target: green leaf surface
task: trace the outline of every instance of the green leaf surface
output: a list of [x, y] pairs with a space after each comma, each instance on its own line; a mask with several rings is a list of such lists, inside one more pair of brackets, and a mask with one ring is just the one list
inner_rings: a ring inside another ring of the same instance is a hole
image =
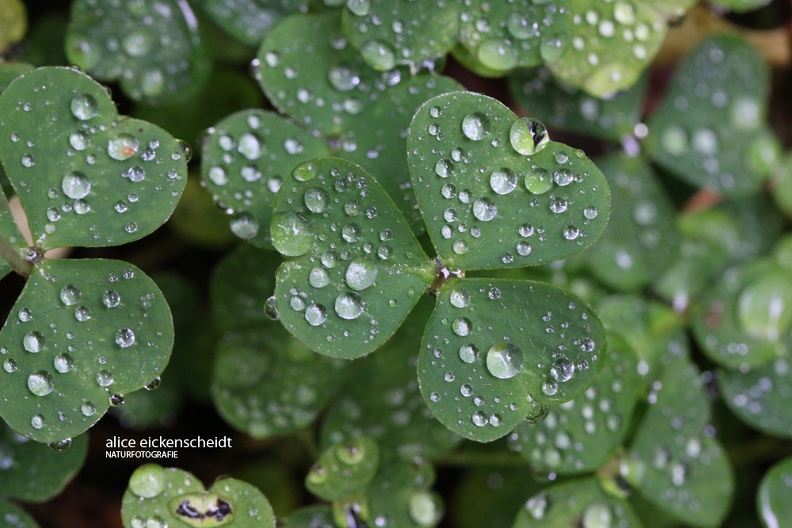
[[386, 96], [368, 107], [360, 113], [360, 118], [344, 137], [343, 151], [339, 155], [363, 167], [376, 178], [400, 209], [416, 233], [425, 231], [425, 224], [416, 203], [405, 155], [407, 131], [413, 116], [420, 105], [433, 96], [462, 89], [461, 85], [449, 77], [434, 75], [412, 77], [389, 89]]
[[384, 190], [362, 168], [341, 159], [323, 158], [298, 166], [284, 182], [277, 197], [272, 227], [272, 237], [275, 248], [285, 256], [297, 257], [286, 262], [278, 269], [275, 296], [281, 321], [287, 330], [319, 353], [349, 359], [362, 356], [380, 347], [396, 330], [435, 277], [435, 268], [418, 243], [406, 222]]
[[430, 63], [444, 56], [456, 43], [459, 23], [460, 3], [456, 1], [436, 0], [423, 0], [419, 2], [408, 0], [352, 0], [347, 2], [342, 19], [343, 32], [352, 45], [359, 50], [364, 60], [373, 68], [380, 71], [392, 70], [396, 65], [406, 64], [414, 70], [426, 63]]
[[536, 2], [529, 0], [520, 0], [509, 2], [489, 2], [485, 0], [475, 0], [463, 2], [459, 34], [461, 48], [457, 48], [454, 56], [475, 71], [482, 69], [485, 76], [501, 76], [519, 67], [529, 67], [556, 60], [564, 53], [570, 42], [565, 38], [572, 26], [572, 14], [566, 1]]
[[195, 93], [204, 83], [211, 68], [208, 54], [201, 40], [195, 15], [185, 0], [77, 0], [72, 3], [65, 45], [68, 60], [102, 81], [118, 81], [124, 93], [133, 99], [156, 103], [177, 97], [186, 98]]
[[275, 196], [283, 181], [295, 166], [313, 158], [329, 155], [330, 151], [322, 140], [273, 113], [260, 110], [246, 110], [227, 117], [211, 128], [203, 143], [201, 172], [203, 181], [219, 204], [231, 214], [230, 228], [235, 235], [258, 247], [273, 248], [268, 227], [271, 222]]
[[162, 386], [162, 380], [153, 380], [148, 390], [135, 392], [124, 396], [124, 405], [110, 408], [110, 413], [126, 428], [142, 430], [172, 425], [178, 417], [183, 397], [179, 387], [172, 383], [175, 379], [166, 375], [166, 382]]
[[443, 516], [443, 506], [441, 497], [430, 489], [435, 480], [435, 472], [433, 467], [418, 460], [410, 464], [395, 461], [381, 468], [372, 480], [366, 492], [368, 502], [369, 516], [375, 526], [378, 519], [388, 526], [395, 526], [407, 528], [429, 528], [437, 525]]
[[12, 44], [22, 40], [27, 30], [27, 12], [24, 3], [20, 0], [6, 0], [0, 8], [0, 54], [4, 54]]
[[33, 65], [26, 63], [4, 62], [0, 64], [0, 93], [2, 93], [13, 80], [22, 74], [30, 71], [34, 69]]
[[583, 392], [597, 376], [604, 362], [606, 339], [601, 323], [587, 305], [571, 294], [546, 284], [524, 281], [474, 279], [460, 279], [446, 282], [438, 294], [436, 308], [426, 328], [419, 358], [418, 375], [421, 391], [433, 415], [452, 431], [475, 441], [488, 442], [504, 436], [525, 419], [535, 419], [545, 411], [542, 406], [563, 403]]
[[589, 271], [610, 288], [617, 291], [636, 291], [650, 283], [674, 263], [677, 257], [679, 241], [675, 223], [675, 211], [670, 199], [659, 183], [650, 166], [640, 158], [629, 158], [625, 156], [614, 156], [597, 160], [597, 165], [606, 176], [611, 191], [612, 207], [610, 222], [600, 239], [586, 252], [579, 256], [587, 262]]
[[318, 506], [310, 506], [301, 508], [291, 512], [284, 522], [283, 528], [337, 528], [334, 522], [332, 509], [328, 506], [324, 505]]
[[588, 389], [580, 396], [568, 402], [552, 407], [544, 420], [535, 424], [524, 423], [518, 425], [509, 439], [512, 450], [518, 451], [531, 462], [532, 468], [541, 472], [551, 472], [561, 475], [589, 472], [599, 469], [622, 443], [630, 424], [632, 414], [644, 384], [637, 370], [638, 358], [627, 342], [615, 333], [608, 335], [608, 358], [600, 374]]
[[605, 99], [633, 86], [658, 51], [667, 31], [666, 14], [652, 2], [645, 0], [631, 2], [621, 1], [606, 4], [595, 10], [589, 0], [569, 0], [567, 8], [574, 14], [570, 31], [561, 36], [569, 41], [565, 52], [555, 61], [547, 63], [549, 68], [558, 80], [565, 84], [577, 87], [598, 98]]
[[318, 460], [312, 467], [305, 480], [306, 488], [312, 493], [323, 499], [330, 501], [342, 500], [362, 492], [374, 476], [379, 464], [379, 449], [374, 440], [368, 437], [360, 437], [348, 443], [332, 445], [323, 451]]
[[277, 254], [243, 244], [219, 263], [215, 271], [211, 285], [212, 303], [215, 326], [223, 334], [217, 345], [211, 387], [213, 401], [221, 416], [232, 425], [256, 438], [261, 438], [289, 433], [310, 424], [343, 382], [348, 363], [316, 354], [288, 333], [276, 322], [269, 320], [265, 314], [265, 299], [273, 292], [275, 269], [281, 260]]
[[766, 99], [769, 84], [769, 69], [756, 49], [736, 36], [720, 35], [706, 40], [693, 50], [678, 67], [660, 106], [648, 124], [649, 132], [646, 143], [649, 154], [660, 164], [688, 183], [730, 195], [746, 194], [757, 191], [770, 171], [762, 157], [771, 140], [765, 133]]
[[618, 142], [626, 136], [631, 136], [641, 117], [642, 106], [647, 87], [647, 75], [642, 76], [634, 86], [607, 99], [601, 99], [588, 94], [578, 88], [564, 85], [555, 80], [547, 68], [542, 67], [535, 70], [519, 70], [509, 77], [509, 88], [518, 105], [530, 114], [551, 127]]
[[308, 0], [200, 0], [198, 3], [220, 27], [244, 44], [251, 46], [258, 46], [262, 40], [281, 18], [293, 13], [307, 11]]
[[772, 173], [772, 181], [771, 194], [774, 201], [778, 207], [788, 218], [792, 217], [792, 153], [786, 155], [780, 163], [775, 168]]
[[1, 499], [0, 500], [0, 519], [4, 520], [6, 528], [39, 528], [39, 526], [31, 516], [24, 510], [20, 507], [14, 504]]
[[506, 106], [494, 99], [470, 92], [458, 92], [438, 96], [424, 103], [414, 117], [408, 136], [408, 162], [418, 202], [434, 246], [447, 266], [466, 270], [527, 266], [553, 261], [573, 254], [592, 244], [604, 230], [610, 211], [610, 197], [607, 182], [597, 167], [579, 150], [548, 140], [542, 124], [522, 117], [518, 119]]
[[745, 372], [726, 370], [721, 373], [720, 386], [724, 401], [733, 413], [743, 422], [757, 429], [772, 435], [788, 438], [792, 438], [792, 417], [789, 410], [792, 405], [792, 381], [790, 377], [789, 357], [782, 357], [769, 364]]
[[719, 283], [714, 286], [701, 301], [692, 317], [692, 327], [697, 341], [706, 355], [718, 364], [731, 368], [741, 368], [761, 366], [787, 353], [792, 347], [792, 281], [789, 277], [789, 272], [767, 258], [728, 270]]
[[[87, 435], [81, 435], [72, 442], [51, 448], [36, 442], [32, 442], [27, 438], [16, 433], [4, 424], [0, 424], [0, 496], [8, 497], [27, 502], [42, 502], [58, 495], [82, 466], [86, 456], [88, 445]], [[66, 448], [65, 452], [55, 452], [55, 448], [60, 451]]]
[[171, 214], [186, 183], [186, 156], [181, 145], [162, 129], [146, 122], [119, 116], [116, 107], [102, 86], [83, 74], [70, 68], [41, 68], [17, 78], [0, 97], [0, 126], [9, 132], [9, 138], [0, 143], [0, 157], [7, 175], [19, 197], [28, 219], [36, 247], [42, 249], [74, 245], [93, 247], [122, 244], [139, 239], [160, 227]]
[[788, 500], [792, 492], [792, 457], [788, 457], [774, 465], [763, 477], [757, 493], [757, 510], [761, 521], [766, 528], [780, 528], [788, 519], [792, 519], [792, 503]]
[[26, 258], [28, 250], [27, 243], [18, 228], [15, 222], [5, 194], [2, 188], [0, 188], [0, 279], [12, 270], [11, 260]]
[[432, 459], [450, 452], [458, 443], [460, 438], [441, 425], [429, 412], [420, 393], [416, 377], [417, 352], [420, 346], [421, 336], [432, 305], [429, 299], [425, 297], [394, 336], [376, 353], [355, 363], [353, 373], [337, 400], [324, 419], [321, 436], [323, 446], [344, 442], [363, 436], [370, 436], [378, 442], [383, 458], [396, 456], [405, 461], [411, 461], [417, 458]]
[[293, 15], [285, 18], [269, 33], [259, 49], [256, 67], [256, 77], [265, 93], [277, 108], [309, 127], [329, 136], [336, 136], [349, 129], [363, 109], [378, 99], [386, 88], [399, 82], [401, 74], [398, 70], [379, 72], [369, 67], [360, 55], [342, 35], [337, 13], [323, 15]]
[[111, 405], [110, 397], [138, 390], [160, 375], [169, 358], [173, 341], [173, 329], [170, 311], [156, 284], [138, 269], [124, 262], [108, 260], [44, 260], [36, 265], [0, 334], [0, 349], [2, 353], [4, 398], [0, 401], [0, 414], [13, 429], [39, 442], [56, 442], [78, 435], [92, 426]]
[[121, 514], [125, 528], [137, 528], [141, 526], [190, 526], [205, 528], [227, 525], [252, 526], [259, 528], [275, 528], [275, 518], [268, 500], [257, 488], [245, 482], [230, 478], [219, 478], [207, 492], [203, 486], [192, 474], [175, 468], [164, 468], [156, 464], [146, 464], [141, 466], [131, 475], [128, 487], [123, 498]]
[[734, 488], [733, 473], [725, 452], [717, 441], [705, 435], [704, 429], [710, 418], [709, 403], [698, 370], [691, 363], [680, 358], [666, 364], [660, 378], [653, 383], [648, 399], [649, 407], [637, 432], [628, 459], [621, 464], [622, 476], [641, 493], [643, 497], [660, 509], [672, 515], [680, 521], [696, 526], [718, 526], [728, 511]]
[[449, 525], [459, 528], [478, 528], [485, 526], [492, 528], [511, 528], [518, 511], [524, 507], [527, 494], [533, 494], [542, 490], [546, 485], [533, 479], [532, 473], [523, 466], [511, 464], [507, 467], [471, 467], [458, 482], [453, 495], [448, 501], [448, 517]]
[[622, 500], [606, 494], [594, 478], [572, 480], [562, 484], [553, 485], [529, 498], [516, 517], [513, 528], [564, 528], [612, 526], [618, 526], [626, 528], [641, 528], [641, 524], [629, 504]]

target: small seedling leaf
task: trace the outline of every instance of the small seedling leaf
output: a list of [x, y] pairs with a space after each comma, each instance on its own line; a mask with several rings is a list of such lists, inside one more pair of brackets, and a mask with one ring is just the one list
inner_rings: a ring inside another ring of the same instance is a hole
[[732, 412], [745, 423], [769, 434], [792, 439], [792, 418], [789, 411], [792, 400], [792, 382], [790, 378], [790, 362], [788, 356], [774, 360], [769, 364], [743, 372], [736, 370], [726, 370], [721, 373], [720, 386], [724, 401]]
[[306, 488], [315, 495], [329, 501], [342, 500], [363, 492], [377, 471], [379, 463], [379, 450], [377, 444], [370, 438], [364, 436], [347, 443], [335, 444], [327, 448], [311, 468], [305, 480]]

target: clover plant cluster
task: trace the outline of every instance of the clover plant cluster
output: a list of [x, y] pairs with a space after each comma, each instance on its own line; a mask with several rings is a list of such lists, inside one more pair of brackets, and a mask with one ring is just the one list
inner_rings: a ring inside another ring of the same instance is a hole
[[[22, 528], [86, 524], [52, 512], [68, 482], [90, 487], [80, 468], [116, 463], [95, 452], [108, 439], [156, 432], [166, 438], [201, 431], [232, 436], [243, 457], [207, 453], [203, 463], [139, 460], [116, 473], [126, 492], [108, 498], [125, 528], [235, 527], [549, 527], [784, 526], [792, 517], [792, 236], [792, 155], [784, 152], [790, 140], [770, 124], [771, 67], [790, 64], [724, 16], [783, 13], [782, 1], [718, 0], [701, 6], [690, 0], [72, 0], [65, 8], [6, 0], [0, 7], [0, 272], [4, 321], [0, 338], [0, 525]], [[677, 35], [696, 36], [663, 81], [658, 83]], [[207, 487], [192, 473], [209, 478], [224, 474]]]

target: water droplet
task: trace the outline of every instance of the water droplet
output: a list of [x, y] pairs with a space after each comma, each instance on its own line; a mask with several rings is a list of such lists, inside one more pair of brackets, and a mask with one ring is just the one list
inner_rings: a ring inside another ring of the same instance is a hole
[[409, 502], [409, 511], [410, 517], [414, 523], [420, 527], [424, 527], [435, 526], [442, 516], [442, 506], [439, 499], [432, 492], [421, 490], [415, 491], [410, 495]]
[[46, 371], [41, 370], [29, 375], [27, 383], [29, 389], [35, 396], [45, 396], [51, 393], [54, 388], [51, 375]]
[[468, 244], [463, 240], [457, 240], [452, 244], [452, 248], [455, 253], [460, 255], [464, 254], [468, 252]]
[[509, 168], [502, 168], [493, 171], [490, 177], [490, 186], [495, 193], [502, 195], [510, 194], [516, 187], [517, 181], [517, 177]]
[[556, 184], [560, 186], [566, 186], [570, 184], [574, 179], [574, 175], [569, 169], [563, 168], [554, 172], [553, 178]]
[[559, 214], [565, 212], [568, 206], [568, 202], [562, 198], [556, 198], [551, 200], [550, 206], [550, 210], [554, 213]]
[[140, 166], [135, 166], [129, 168], [122, 172], [122, 176], [128, 179], [133, 182], [138, 183], [144, 180], [146, 176], [145, 170]]
[[501, 342], [494, 345], [488, 350], [486, 358], [486, 365], [489, 372], [494, 376], [500, 379], [509, 379], [515, 376], [519, 372], [522, 367], [524, 358], [523, 353], [517, 346], [511, 343]]
[[452, 176], [454, 169], [454, 165], [453, 161], [446, 159], [440, 159], [435, 166], [435, 173], [442, 178], [446, 178]]
[[75, 309], [74, 315], [77, 321], [83, 322], [88, 321], [91, 317], [91, 312], [89, 308], [85, 306], [80, 306]]
[[537, 167], [527, 173], [524, 180], [527, 190], [535, 195], [543, 194], [552, 188], [552, 179], [548, 170], [538, 167]]
[[258, 137], [251, 133], [245, 133], [240, 137], [237, 149], [239, 153], [243, 155], [247, 159], [252, 161], [257, 159], [261, 156], [262, 150], [262, 146]]
[[453, 332], [458, 336], [464, 337], [469, 335], [472, 329], [472, 325], [469, 319], [462, 317], [455, 319], [452, 323], [451, 327]]
[[113, 375], [110, 371], [106, 370], [100, 370], [97, 374], [96, 379], [97, 383], [102, 387], [107, 387], [111, 385], [114, 381]]
[[377, 277], [378, 269], [376, 265], [364, 258], [360, 257], [353, 260], [349, 265], [346, 271], [345, 280], [350, 288], [357, 291], [361, 291], [373, 285]]
[[164, 491], [166, 486], [167, 480], [164, 468], [156, 464], [145, 464], [134, 471], [129, 480], [128, 489], [137, 496], [143, 498], [151, 498], [155, 497]]
[[449, 298], [450, 303], [454, 306], [458, 308], [463, 308], [467, 307], [470, 301], [470, 294], [468, 290], [464, 288], [459, 288], [451, 291]]
[[18, 311], [18, 317], [19, 321], [23, 322], [27, 322], [31, 321], [33, 317], [32, 312], [29, 308], [23, 308]]
[[511, 44], [508, 40], [496, 39], [490, 39], [483, 42], [478, 46], [476, 54], [479, 61], [486, 67], [498, 71], [507, 71], [512, 69], [518, 65], [518, 51]]
[[369, 14], [371, 6], [371, 0], [347, 0], [346, 5], [349, 10], [354, 14], [358, 16], [365, 16]]
[[33, 353], [37, 353], [43, 349], [45, 341], [43, 335], [36, 331], [33, 331], [26, 334], [23, 338], [23, 348], [28, 352]]
[[98, 104], [96, 100], [92, 95], [86, 94], [83, 94], [76, 96], [71, 100], [70, 107], [72, 114], [78, 119], [84, 121], [92, 118], [96, 116], [98, 112]]
[[113, 290], [108, 290], [104, 292], [102, 298], [103, 304], [108, 308], [117, 307], [120, 303], [120, 294]]
[[43, 415], [39, 414], [35, 415], [31, 418], [31, 426], [35, 429], [39, 430], [43, 428], [45, 423], [45, 419], [44, 419]]
[[91, 184], [86, 175], [79, 171], [74, 171], [69, 173], [68, 173], [63, 177], [61, 186], [64, 193], [67, 197], [74, 199], [82, 198], [88, 195], [91, 189]]
[[115, 336], [115, 340], [116, 344], [122, 348], [127, 348], [131, 346], [135, 343], [135, 335], [132, 329], [127, 328], [123, 328], [118, 330]]
[[84, 150], [90, 146], [90, 139], [85, 133], [77, 131], [79, 132], [72, 133], [69, 138], [69, 143], [75, 150], [80, 151]]
[[544, 125], [540, 121], [530, 118], [520, 118], [514, 122], [510, 130], [510, 142], [514, 150], [523, 155], [531, 155], [540, 150], [550, 141], [549, 136]]
[[363, 313], [364, 305], [359, 295], [351, 292], [347, 292], [338, 296], [335, 301], [335, 312], [340, 317], [347, 320], [353, 320], [358, 318]]
[[4, 370], [8, 373], [12, 373], [18, 370], [17, 362], [16, 361], [10, 358], [8, 358], [3, 362], [3, 366]]
[[473, 205], [473, 215], [478, 219], [482, 221], [490, 221], [497, 215], [497, 205], [487, 198], [483, 198], [475, 201]]
[[304, 316], [309, 325], [314, 326], [318, 326], [325, 322], [327, 318], [327, 314], [325, 308], [321, 305], [316, 304], [312, 304], [307, 307], [305, 311]]
[[67, 451], [71, 447], [72, 443], [72, 439], [68, 438], [58, 441], [47, 444], [50, 449], [54, 452], [59, 453], [63, 453]]
[[139, 140], [129, 134], [122, 133], [108, 141], [107, 151], [109, 156], [114, 159], [121, 161], [128, 159], [136, 153], [137, 153], [139, 146]]
[[564, 238], [568, 240], [576, 240], [581, 234], [580, 229], [575, 226], [571, 225], [564, 228], [563, 233]]
[[89, 417], [95, 414], [96, 408], [94, 404], [86, 400], [84, 400], [81, 406], [81, 412], [84, 416]]
[[120, 406], [124, 404], [125, 402], [125, 398], [123, 395], [117, 394], [113, 394], [109, 396], [108, 400], [111, 406]]
[[244, 240], [251, 240], [258, 234], [260, 226], [256, 218], [247, 212], [244, 212], [237, 215], [230, 221], [229, 226], [234, 235]]
[[488, 117], [482, 113], [475, 112], [467, 115], [463, 118], [462, 125], [462, 131], [466, 137], [472, 140], [482, 140], [489, 134], [490, 126]]
[[558, 386], [556, 382], [545, 382], [542, 386], [542, 392], [548, 396], [552, 396], [557, 393], [558, 387]]
[[378, 40], [370, 40], [361, 45], [360, 52], [365, 61], [375, 69], [379, 71], [385, 71], [393, 69], [396, 63], [396, 57], [392, 48], [383, 42]]
[[687, 134], [683, 128], [677, 125], [668, 125], [661, 133], [660, 141], [663, 148], [666, 152], [674, 156], [680, 156], [687, 152], [688, 148], [688, 141]]
[[478, 357], [478, 349], [472, 344], [464, 344], [459, 349], [459, 356], [462, 361], [468, 364], [474, 363]]
[[471, 417], [472, 422], [478, 427], [482, 427], [488, 424], [489, 420], [485, 413], [480, 411], [476, 411]]
[[430, 400], [435, 403], [439, 402], [441, 398], [440, 394], [436, 392], [432, 392], [430, 395]]
[[273, 221], [272, 237], [273, 243], [278, 251], [285, 256], [297, 256], [302, 255], [309, 250], [313, 242], [313, 233], [307, 221], [303, 216], [292, 213], [276, 215]]
[[66, 373], [73, 369], [74, 364], [73, 359], [70, 354], [66, 353], [61, 353], [56, 356], [53, 363], [56, 371], [60, 373]]
[[342, 65], [331, 68], [328, 75], [328, 80], [333, 87], [339, 91], [343, 92], [350, 91], [360, 84], [360, 78], [356, 69], [347, 65]]

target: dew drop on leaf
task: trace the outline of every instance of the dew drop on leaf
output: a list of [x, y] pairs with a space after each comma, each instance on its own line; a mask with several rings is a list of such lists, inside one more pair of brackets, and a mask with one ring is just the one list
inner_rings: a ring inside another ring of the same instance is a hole
[[357, 319], [363, 312], [364, 306], [360, 296], [352, 292], [346, 292], [338, 296], [335, 301], [335, 311], [337, 315], [343, 319], [350, 320]]
[[378, 267], [366, 259], [361, 257], [353, 260], [349, 265], [346, 271], [345, 278], [347, 284], [352, 290], [361, 291], [373, 285], [376, 280], [378, 272]]
[[463, 134], [468, 138], [472, 140], [483, 140], [489, 133], [490, 128], [489, 119], [486, 115], [478, 112], [474, 112], [467, 115], [463, 118], [462, 125]]
[[68, 438], [58, 441], [47, 444], [48, 446], [53, 452], [60, 453], [66, 452], [72, 445], [72, 438]]
[[66, 174], [63, 178], [61, 184], [62, 189], [65, 195], [70, 198], [75, 199], [83, 198], [88, 195], [91, 189], [91, 184], [85, 173], [78, 171], [74, 171]]
[[127, 328], [123, 328], [118, 330], [115, 336], [115, 340], [116, 344], [122, 348], [127, 348], [131, 346], [135, 343], [136, 337], [132, 329]]
[[111, 385], [114, 381], [113, 375], [110, 371], [102, 369], [98, 372], [96, 378], [97, 383], [102, 387], [107, 387]]
[[71, 100], [70, 107], [71, 113], [78, 119], [83, 121], [88, 120], [96, 116], [98, 112], [98, 104], [95, 98], [89, 94], [82, 94], [77, 96], [76, 96]]
[[108, 141], [107, 150], [108, 155], [112, 158], [121, 161], [125, 160], [137, 153], [139, 146], [139, 140], [129, 134], [122, 133]]
[[307, 307], [305, 311], [304, 316], [309, 325], [314, 326], [318, 326], [322, 324], [326, 321], [327, 317], [327, 313], [325, 308], [321, 305], [317, 304], [312, 304]]
[[39, 332], [33, 331], [26, 334], [23, 338], [23, 348], [28, 352], [34, 353], [38, 353], [44, 346], [44, 337]]
[[153, 498], [160, 494], [165, 490], [166, 484], [166, 476], [164, 468], [155, 464], [145, 464], [134, 471], [129, 480], [129, 491], [142, 498]]
[[73, 359], [70, 354], [66, 353], [61, 353], [54, 358], [53, 365], [56, 371], [60, 373], [66, 373], [73, 369], [74, 364]]
[[45, 396], [51, 393], [54, 388], [51, 375], [45, 371], [38, 371], [29, 375], [27, 383], [29, 389], [35, 396]]
[[517, 346], [511, 343], [501, 342], [492, 346], [488, 351], [486, 357], [486, 365], [489, 372], [498, 379], [509, 379], [515, 376], [519, 372], [523, 365], [524, 358], [523, 353]]

